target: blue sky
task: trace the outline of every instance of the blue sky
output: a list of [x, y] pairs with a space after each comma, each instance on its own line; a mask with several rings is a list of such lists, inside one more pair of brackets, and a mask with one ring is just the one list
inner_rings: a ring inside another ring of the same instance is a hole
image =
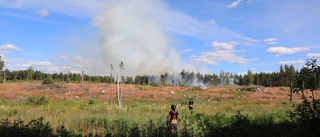
[[[51, 73], [60, 72], [66, 73], [71, 72], [77, 73], [83, 71], [88, 74], [95, 75], [107, 75], [119, 73], [130, 75], [158, 74], [179, 72], [183, 69], [188, 71], [192, 71], [210, 74], [222, 71], [241, 74], [250, 70], [254, 72], [271, 72], [278, 71], [281, 64], [294, 65], [296, 69], [300, 69], [304, 64], [306, 59], [314, 57], [320, 58], [320, 0], [314, 0], [190, 0], [62, 0], [0, 0], [0, 54], [5, 62], [5, 67], [11, 70], [23, 70], [33, 67], [33, 69]], [[121, 73], [118, 65], [123, 61], [125, 68]], [[111, 70], [110, 64], [114, 65], [114, 70]]]

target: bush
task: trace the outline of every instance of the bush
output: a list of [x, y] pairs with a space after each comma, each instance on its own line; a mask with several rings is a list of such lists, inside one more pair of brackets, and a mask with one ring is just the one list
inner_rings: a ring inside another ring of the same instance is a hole
[[300, 104], [298, 104], [293, 112], [292, 111], [288, 111], [289, 117], [290, 117], [292, 121], [299, 125], [301, 125], [307, 129], [307, 130], [311, 130], [306, 132], [315, 134], [319, 134], [318, 128], [320, 127], [320, 99], [317, 99], [309, 101], [307, 98], [303, 97], [303, 102]]
[[48, 100], [45, 96], [32, 96], [27, 99], [27, 104], [34, 105], [44, 105], [48, 104], [49, 101]]
[[45, 84], [54, 84], [54, 81], [52, 77], [48, 77], [44, 79], [42, 84], [44, 85]]
[[44, 117], [40, 117], [40, 118], [33, 120], [32, 120], [26, 124], [21, 119], [15, 120], [13, 122], [9, 121], [11, 120], [5, 119], [0, 122], [0, 136], [3, 137], [45, 137], [49, 137], [53, 136], [53, 130], [50, 125], [49, 122], [45, 123], [44, 122]]
[[76, 134], [69, 131], [63, 126], [59, 126], [56, 132], [57, 132], [57, 136], [62, 137], [81, 137], [81, 134]]
[[97, 104], [96, 100], [92, 99], [90, 99], [88, 103], [88, 105], [93, 105]]
[[154, 84], [153, 82], [152, 87], [159, 87], [159, 84], [155, 83]]

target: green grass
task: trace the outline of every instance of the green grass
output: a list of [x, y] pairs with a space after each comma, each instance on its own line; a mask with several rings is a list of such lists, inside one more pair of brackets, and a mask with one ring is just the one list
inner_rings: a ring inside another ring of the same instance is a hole
[[[201, 96], [195, 92], [187, 93], [176, 92], [175, 96], [168, 99], [165, 103], [149, 100], [155, 95], [146, 95], [142, 100], [130, 99], [125, 98], [121, 108], [117, 105], [117, 101], [113, 98], [103, 101], [92, 98], [89, 100], [76, 100], [53, 99], [42, 96], [34, 96], [24, 100], [15, 100], [9, 101], [0, 99], [0, 119], [11, 118], [9, 119], [19, 118], [25, 121], [29, 121], [43, 116], [45, 121], [51, 124], [55, 132], [61, 126], [73, 133], [78, 134], [87, 135], [91, 133], [102, 135], [110, 134], [115, 135], [120, 135], [119, 129], [123, 129], [135, 131], [135, 129], [140, 129], [139, 132], [148, 132], [143, 130], [155, 126], [154, 128], [160, 128], [166, 123], [167, 117], [171, 104], [177, 104], [177, 108], [179, 112], [180, 125], [179, 132], [183, 133], [183, 125], [185, 125], [197, 135], [201, 136], [203, 130], [208, 130], [207, 125], [223, 127], [231, 123], [231, 117], [235, 115], [239, 111], [251, 120], [260, 121], [266, 123], [270, 122], [279, 123], [288, 120], [286, 113], [287, 110], [293, 110], [292, 105], [289, 101], [273, 102], [249, 101], [243, 98], [249, 94], [248, 92], [235, 92], [228, 90], [225, 94], [230, 94], [232, 98]], [[191, 96], [195, 101], [194, 115], [190, 115], [187, 103]], [[136, 86], [141, 90], [146, 90], [147, 86]]]
[[[148, 117], [153, 117], [158, 118], [168, 114], [167, 113], [170, 109], [170, 104], [174, 102], [165, 103], [133, 102], [134, 103], [123, 104], [120, 109], [116, 103], [100, 102], [94, 100], [86, 101], [76, 101], [78, 100], [70, 101], [58, 99], [54, 100], [50, 100], [47, 104], [40, 105], [36, 105], [30, 104], [28, 100], [23, 102], [15, 101], [11, 103], [6, 101], [2, 101], [0, 107], [1, 118], [9, 117], [11, 115], [23, 118], [28, 117], [31, 119], [36, 118], [40, 116], [45, 116], [47, 120], [48, 118], [53, 117], [52, 120], [56, 117], [71, 117], [68, 119], [72, 119], [72, 117], [76, 116], [78, 117], [73, 119], [78, 119], [79, 116], [106, 116], [111, 117], [115, 119], [122, 118], [128, 118], [130, 117], [132, 121], [149, 121]], [[282, 112], [290, 106], [291, 108], [291, 103], [287, 103], [279, 102], [277, 108], [271, 108], [274, 106], [268, 106], [268, 103], [264, 102], [243, 102], [221, 101], [212, 101], [211, 103], [207, 103], [208, 97], [205, 100], [197, 102], [195, 105], [195, 112], [199, 113], [212, 114], [220, 113], [231, 114], [231, 115], [240, 110], [246, 113], [254, 115], [253, 114]], [[188, 107], [185, 105], [178, 104], [178, 110], [181, 111], [181, 115], [185, 115], [188, 114]]]

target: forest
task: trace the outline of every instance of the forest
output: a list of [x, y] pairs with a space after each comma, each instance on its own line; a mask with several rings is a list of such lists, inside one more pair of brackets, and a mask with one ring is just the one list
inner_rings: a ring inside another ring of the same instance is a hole
[[[188, 71], [183, 70], [177, 74], [172, 74], [166, 73], [159, 76], [150, 75], [124, 76], [123, 78], [126, 84], [148, 85], [152, 84], [173, 85], [190, 85], [197, 86], [201, 85], [210, 86], [246, 85], [259, 85], [267, 87], [277, 87], [284, 86], [289, 87], [291, 82], [293, 82], [299, 71], [295, 69], [293, 65], [281, 65], [279, 71], [270, 73], [264, 72], [254, 73], [250, 70], [247, 71], [247, 74], [242, 75], [240, 74], [233, 74], [230, 72], [220, 71], [220, 74], [202, 74], [198, 72]], [[30, 67], [26, 70], [15, 70], [11, 71], [7, 69], [3, 70], [0, 79], [2, 83], [7, 81], [11, 82], [32, 81], [41, 81], [47, 78], [51, 78], [56, 82], [77, 83], [81, 82], [83, 75], [83, 81], [94, 83], [115, 83], [115, 77], [111, 75], [107, 76], [90, 75], [77, 73], [61, 73], [48, 73], [42, 72], [38, 70], [34, 70], [33, 67]]]
[[[187, 85], [198, 86], [202, 85], [207, 86], [220, 86], [237, 85], [241, 86], [246, 85], [259, 85], [267, 87], [289, 87], [295, 79], [298, 74], [306, 74], [304, 67], [300, 71], [295, 69], [293, 65], [280, 65], [279, 71], [273, 72], [258, 72], [254, 73], [249, 69], [246, 74], [234, 74], [230, 72], [220, 71], [219, 74], [201, 74], [200, 72], [196, 72], [183, 70], [179, 73], [175, 74], [165, 73], [159, 76], [151, 75], [121, 76], [123, 81], [127, 84], [148, 85], [158, 84], [165, 85]], [[4, 61], [2, 61], [0, 56], [0, 70], [1, 72], [0, 79], [3, 84], [7, 81], [13, 82], [26, 81], [41, 81], [47, 78], [51, 79], [55, 82], [78, 83], [82, 81], [93, 83], [115, 83], [115, 76], [109, 75], [88, 75], [84, 72], [80, 74], [81, 73], [70, 73], [72, 72], [64, 73], [50, 73], [42, 72], [38, 70], [34, 70], [32, 66], [25, 70], [14, 70], [4, 69]], [[118, 69], [123, 69], [123, 62], [121, 62]], [[316, 64], [316, 59], [312, 58], [307, 60], [308, 61], [314, 60]], [[111, 65], [111, 70], [114, 70], [113, 65]]]

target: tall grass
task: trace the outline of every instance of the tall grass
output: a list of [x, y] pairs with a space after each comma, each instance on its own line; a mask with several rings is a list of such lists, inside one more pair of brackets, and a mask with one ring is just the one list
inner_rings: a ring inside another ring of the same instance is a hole
[[[292, 103], [276, 102], [265, 102], [257, 101], [255, 102], [243, 100], [242, 97], [248, 95], [243, 92], [239, 92], [232, 95], [232, 98], [216, 97], [200, 96], [194, 93], [189, 94], [185, 96], [181, 93], [177, 93], [174, 98], [168, 99], [166, 103], [159, 102], [146, 99], [145, 101], [127, 100], [124, 101], [120, 109], [115, 99], [111, 99], [103, 101], [92, 98], [88, 100], [76, 100], [53, 99], [42, 96], [35, 96], [22, 100], [14, 100], [12, 101], [0, 100], [0, 119], [14, 119], [19, 118], [25, 121], [29, 121], [43, 117], [45, 122], [49, 122], [55, 132], [67, 133], [86, 135], [95, 135], [106, 136], [111, 135], [115, 136], [146, 135], [167, 135], [167, 117], [171, 104], [177, 104], [177, 108], [179, 112], [179, 133], [192, 136], [204, 136], [210, 133], [210, 129], [220, 127], [218, 128], [228, 127], [235, 121], [231, 118], [240, 111], [245, 117], [243, 118], [252, 121], [259, 121], [262, 123], [280, 123], [288, 120], [286, 113], [287, 110], [292, 110]], [[197, 101], [195, 103], [194, 115], [191, 115], [186, 104], [190, 97]], [[235, 119], [240, 119], [244, 117], [238, 117]], [[146, 87], [141, 86], [142, 89]]]
[[[30, 100], [25, 100], [21, 102], [17, 101], [13, 101], [12, 103], [6, 102], [1, 105], [0, 106], [1, 119], [10, 118], [20, 118], [28, 121], [43, 116], [45, 117], [45, 121], [50, 122], [54, 130], [58, 130], [61, 125], [66, 129], [75, 133], [80, 133], [85, 135], [92, 134], [97, 134], [104, 135], [109, 134], [116, 135], [120, 135], [123, 129], [128, 130], [133, 127], [132, 131], [127, 131], [124, 133], [132, 132], [149, 133], [146, 128], [150, 126], [157, 127], [162, 127], [166, 125], [166, 116], [169, 111], [169, 103], [160, 104], [154, 103], [142, 103], [136, 102], [129, 104], [123, 104], [120, 109], [116, 103], [112, 103], [93, 101], [71, 101], [55, 99], [56, 100], [49, 100], [49, 102], [41, 105], [37, 105], [30, 103]], [[188, 131], [192, 131], [192, 134], [202, 136], [205, 125], [209, 125], [204, 122], [211, 122], [211, 125], [224, 126], [230, 121], [229, 117], [233, 115], [239, 110], [258, 120], [265, 119], [277, 122], [280, 122], [284, 120], [285, 114], [284, 108], [288, 108], [288, 104], [281, 104], [279, 109], [262, 107], [269, 104], [261, 103], [239, 103], [225, 101], [209, 103], [199, 101], [198, 105], [195, 108], [195, 115], [191, 115], [186, 105], [178, 105], [178, 109], [180, 118], [180, 125], [179, 132], [183, 133], [183, 129], [189, 128]], [[207, 115], [215, 115], [212, 117], [204, 117]], [[139, 131], [134, 131], [134, 128], [139, 129]], [[154, 125], [150, 125], [151, 120]], [[145, 132], [141, 129], [146, 129]]]

